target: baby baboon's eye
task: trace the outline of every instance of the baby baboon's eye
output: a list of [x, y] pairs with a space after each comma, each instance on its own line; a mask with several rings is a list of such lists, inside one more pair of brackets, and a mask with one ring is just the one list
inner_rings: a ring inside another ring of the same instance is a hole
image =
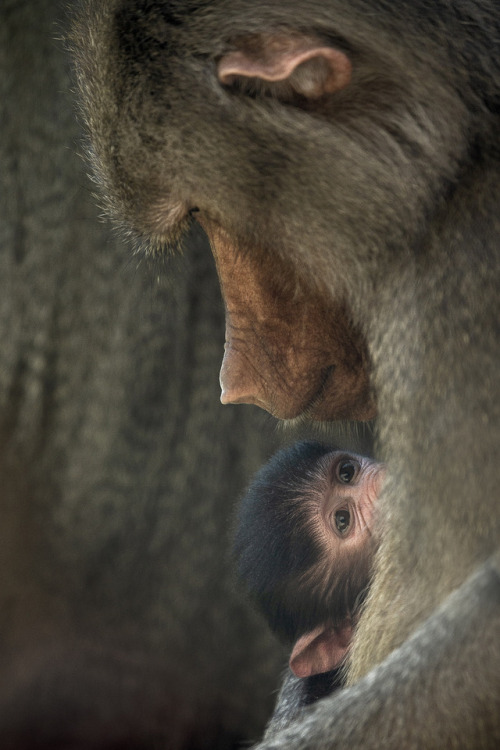
[[353, 479], [356, 475], [358, 466], [354, 461], [350, 460], [344, 460], [339, 463], [337, 470], [337, 477], [339, 481], [345, 484], [349, 484]]
[[349, 530], [351, 525], [351, 515], [349, 509], [342, 509], [336, 511], [334, 515], [334, 521], [336, 529], [340, 535], [344, 536]]

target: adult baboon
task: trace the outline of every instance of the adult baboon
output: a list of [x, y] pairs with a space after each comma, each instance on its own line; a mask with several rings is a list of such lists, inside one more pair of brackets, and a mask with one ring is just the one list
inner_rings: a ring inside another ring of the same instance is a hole
[[226, 307], [226, 348], [221, 374], [224, 402], [255, 402], [280, 418], [365, 419], [379, 413], [379, 455], [387, 464], [389, 478], [381, 505], [385, 533], [377, 558], [375, 578], [357, 634], [350, 670], [351, 687], [313, 707], [306, 717], [275, 737], [270, 746], [292, 748], [496, 748], [500, 742], [500, 616], [498, 475], [499, 413], [499, 215], [500, 7], [495, 0], [398, 0], [300, 0], [296, 2], [87, 0], [75, 28], [76, 66], [95, 168], [106, 195], [108, 209], [158, 248], [173, 243], [195, 219], [203, 226], [211, 241]]

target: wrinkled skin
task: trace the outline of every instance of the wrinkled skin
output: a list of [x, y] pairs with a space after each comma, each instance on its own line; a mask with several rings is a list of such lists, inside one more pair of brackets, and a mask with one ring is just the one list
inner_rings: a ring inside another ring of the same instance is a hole
[[[366, 371], [366, 356], [357, 333], [353, 330], [343, 305], [328, 305], [323, 295], [307, 292], [298, 288], [282, 290], [275, 280], [281, 277], [278, 261], [274, 258], [272, 274], [262, 258], [236, 254], [229, 238], [220, 230], [214, 230], [210, 221], [200, 219], [211, 239], [226, 309], [226, 346], [220, 374], [223, 403], [248, 403], [255, 404], [284, 419], [300, 416], [327, 418], [331, 414], [338, 418], [367, 419], [374, 416]], [[303, 378], [312, 360], [315, 364], [314, 377]], [[325, 330], [322, 323], [331, 319], [332, 325]]]
[[[500, 685], [499, 478], [499, 160], [498, 145], [500, 8], [493, 0], [384, 3], [380, 0], [276, 2], [87, 1], [76, 24], [73, 43], [82, 105], [91, 140], [91, 158], [111, 213], [157, 246], [174, 243], [195, 216], [211, 239], [228, 313], [226, 353], [222, 375], [224, 400], [256, 402], [280, 418], [367, 418], [378, 412], [378, 450], [389, 474], [381, 503], [383, 533], [373, 585], [358, 628], [350, 664], [351, 687], [317, 705], [285, 730], [271, 731], [265, 748], [497, 748], [500, 742]], [[252, 298], [239, 300], [225, 272], [236, 260]], [[291, 318], [295, 300], [301, 312]], [[283, 301], [273, 310], [270, 298]]]

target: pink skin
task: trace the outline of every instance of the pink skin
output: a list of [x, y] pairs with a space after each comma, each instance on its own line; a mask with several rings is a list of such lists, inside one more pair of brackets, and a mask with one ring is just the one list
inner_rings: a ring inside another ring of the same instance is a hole
[[[328, 458], [329, 466], [324, 468], [320, 480], [324, 485], [320, 494], [321, 500], [318, 505], [319, 529], [326, 549], [330, 550], [329, 558], [333, 563], [348, 551], [351, 556], [361, 549], [372, 534], [375, 506], [385, 475], [384, 465], [362, 456], [334, 451]], [[342, 664], [350, 648], [355, 623], [351, 619], [335, 627], [330, 623], [325, 623], [299, 638], [293, 648], [289, 662], [292, 672], [300, 678], [333, 670]]]
[[[359, 548], [371, 531], [375, 503], [379, 494], [385, 473], [383, 465], [365, 457], [335, 451], [330, 476], [331, 485], [325, 495], [321, 513], [325, 544], [331, 551], [333, 560], [343, 550]], [[346, 481], [352, 470], [352, 479]]]

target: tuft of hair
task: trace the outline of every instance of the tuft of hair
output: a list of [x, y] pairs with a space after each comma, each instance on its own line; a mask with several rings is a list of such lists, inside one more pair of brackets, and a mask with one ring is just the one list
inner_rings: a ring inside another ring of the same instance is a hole
[[317, 480], [317, 469], [319, 461], [335, 449], [315, 441], [302, 441], [280, 451], [263, 467], [257, 472], [238, 508], [233, 549], [236, 562], [238, 576], [265, 617], [274, 632], [287, 639], [293, 639], [296, 635], [296, 622], [304, 620], [305, 614], [294, 592], [294, 582], [300, 581], [310, 569], [321, 563], [322, 549], [314, 529], [316, 519], [314, 494], [309, 490]]

